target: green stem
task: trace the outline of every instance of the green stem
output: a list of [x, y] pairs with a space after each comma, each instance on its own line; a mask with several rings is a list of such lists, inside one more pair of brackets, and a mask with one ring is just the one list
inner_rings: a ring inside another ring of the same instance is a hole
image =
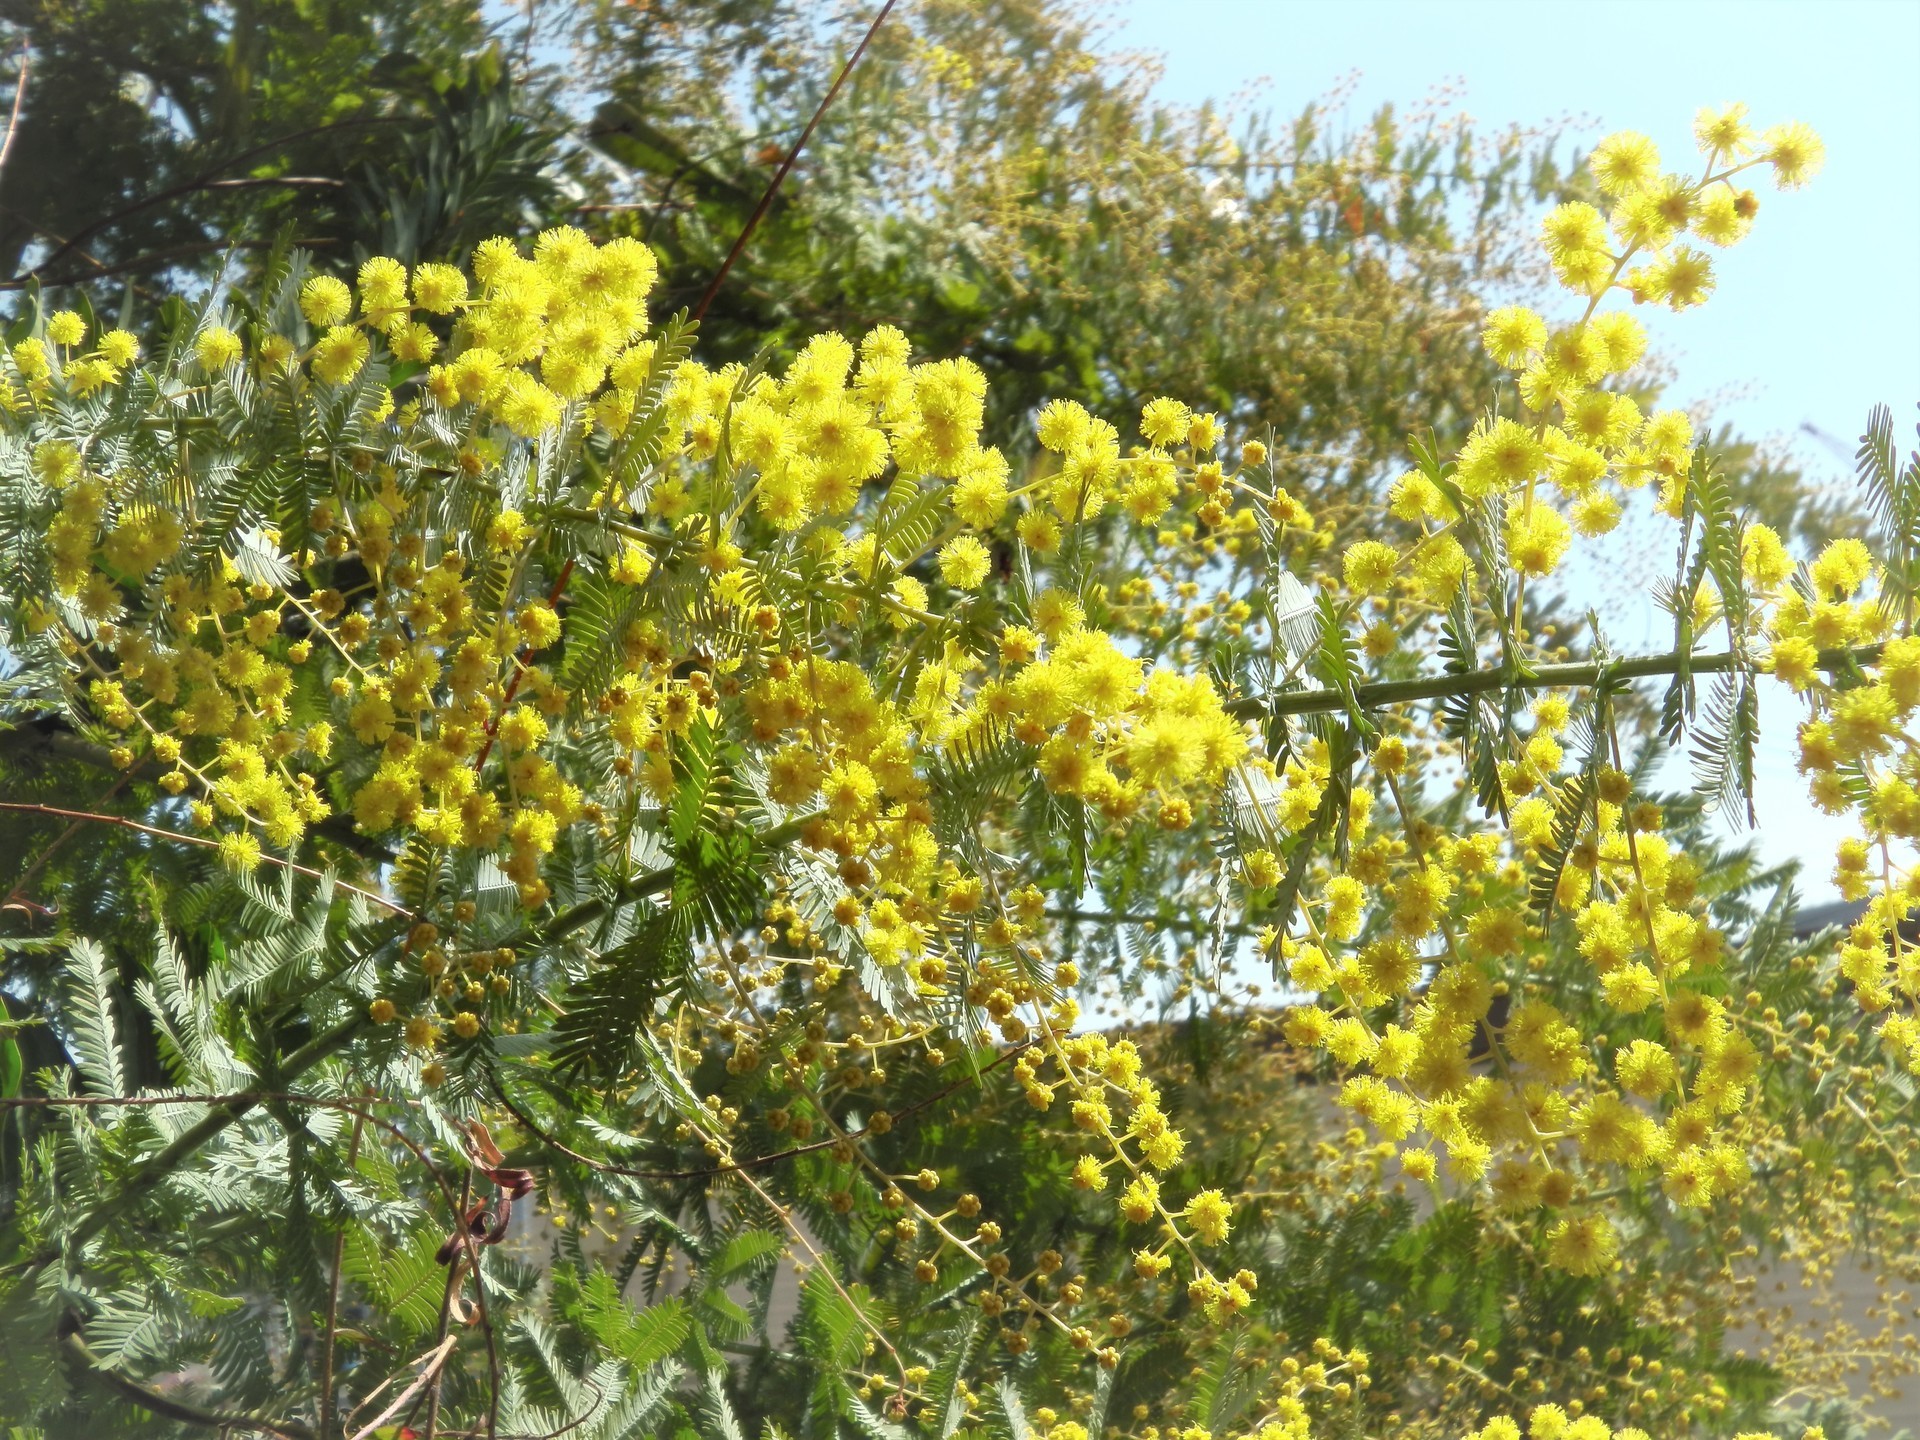
[[[1593, 687], [1605, 680], [1625, 680], [1676, 673], [1684, 659], [1693, 674], [1718, 673], [1739, 669], [1739, 658], [1731, 653], [1684, 656], [1670, 652], [1610, 660], [1541, 665], [1521, 672], [1504, 667], [1361, 685], [1353, 693], [1361, 709], [1374, 709], [1419, 700], [1474, 694], [1510, 688], [1529, 689]], [[1225, 709], [1238, 719], [1343, 710], [1348, 698], [1334, 689], [1308, 689], [1233, 701]], [[1878, 644], [1821, 651], [1817, 666], [1830, 672], [1877, 662], [1882, 649]]]

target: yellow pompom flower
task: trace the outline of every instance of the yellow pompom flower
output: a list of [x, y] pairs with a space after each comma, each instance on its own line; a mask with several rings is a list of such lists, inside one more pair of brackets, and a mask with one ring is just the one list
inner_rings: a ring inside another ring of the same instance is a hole
[[48, 340], [57, 345], [68, 348], [80, 345], [85, 340], [87, 329], [84, 319], [76, 312], [70, 310], [56, 311], [48, 320], [46, 330]]
[[621, 584], [638, 585], [644, 582], [653, 571], [653, 559], [643, 545], [629, 541], [624, 543], [618, 555], [609, 569], [610, 576]]
[[391, 257], [375, 256], [364, 262], [358, 273], [362, 312], [371, 323], [381, 325], [407, 309], [407, 278], [405, 266]]
[[314, 374], [330, 384], [344, 384], [359, 372], [371, 350], [366, 335], [354, 326], [334, 325], [315, 343], [311, 363]]
[[1143, 408], [1140, 427], [1141, 433], [1151, 444], [1165, 448], [1172, 448], [1187, 437], [1191, 419], [1191, 412], [1186, 404], [1175, 399], [1160, 397], [1148, 402]]
[[1607, 373], [1618, 374], [1628, 371], [1644, 356], [1648, 344], [1646, 331], [1637, 319], [1624, 311], [1610, 311], [1595, 317], [1588, 328], [1605, 348], [1604, 368]]
[[1571, 543], [1571, 528], [1565, 518], [1544, 502], [1536, 501], [1531, 508], [1510, 513], [1507, 525], [1507, 539], [1511, 561], [1517, 571], [1529, 576], [1542, 577], [1551, 574], [1558, 566]]
[[1119, 1202], [1119, 1209], [1124, 1218], [1135, 1224], [1148, 1223], [1155, 1214], [1159, 1192], [1157, 1180], [1153, 1176], [1144, 1174], [1135, 1177], [1125, 1189]]
[[464, 273], [454, 266], [430, 263], [417, 266], [412, 281], [414, 301], [419, 308], [434, 314], [449, 314], [467, 299], [468, 287]]
[[501, 510], [488, 524], [486, 535], [489, 548], [500, 553], [512, 553], [523, 547], [531, 528], [525, 516], [519, 510]]
[[515, 625], [529, 648], [537, 650], [551, 645], [560, 638], [561, 624], [555, 611], [543, 601], [533, 601], [522, 606], [515, 618]]
[[1747, 581], [1761, 591], [1771, 591], [1792, 573], [1793, 562], [1776, 531], [1765, 525], [1754, 523], [1747, 526], [1743, 532], [1741, 544], [1743, 572]]
[[222, 834], [217, 847], [219, 859], [226, 868], [236, 873], [243, 874], [249, 873], [258, 867], [262, 860], [262, 851], [258, 840], [251, 832], [239, 831]]
[[1482, 343], [1488, 354], [1497, 364], [1510, 369], [1519, 369], [1530, 363], [1546, 344], [1548, 331], [1544, 319], [1536, 312], [1524, 306], [1508, 306], [1493, 311], [1488, 317], [1482, 331]]
[[216, 324], [203, 329], [195, 339], [195, 356], [201, 367], [210, 373], [218, 373], [240, 359], [243, 353], [243, 345], [238, 335], [224, 326]]
[[1082, 1155], [1076, 1160], [1072, 1173], [1072, 1182], [1076, 1188], [1097, 1192], [1105, 1189], [1107, 1184], [1107, 1176], [1098, 1158], [1092, 1155]]
[[1639, 132], [1623, 131], [1607, 136], [1596, 146], [1589, 159], [1590, 168], [1603, 193], [1614, 196], [1626, 195], [1656, 180], [1661, 172], [1658, 148], [1650, 138]]
[[1610, 1223], [1601, 1216], [1583, 1216], [1564, 1219], [1554, 1225], [1548, 1235], [1548, 1261], [1556, 1268], [1578, 1276], [1597, 1276], [1612, 1269], [1617, 1260], [1618, 1246], [1617, 1237]]
[[1399, 565], [1398, 551], [1381, 541], [1359, 541], [1348, 548], [1343, 557], [1343, 573], [1347, 585], [1356, 595], [1377, 595], [1385, 592], [1391, 584]]
[[299, 304], [300, 310], [310, 324], [321, 327], [338, 325], [349, 316], [352, 306], [352, 294], [345, 283], [332, 276], [316, 276], [305, 283], [300, 291]]
[[1043, 407], [1036, 421], [1036, 434], [1041, 447], [1057, 454], [1064, 454], [1082, 443], [1092, 430], [1093, 418], [1077, 401], [1053, 400]]
[[131, 332], [115, 328], [102, 336], [99, 342], [99, 348], [102, 358], [116, 369], [124, 368], [138, 358], [141, 349], [137, 339]]
[[990, 567], [990, 556], [984, 544], [975, 537], [962, 535], [949, 542], [939, 551], [938, 564], [942, 577], [949, 585], [962, 590], [973, 590], [985, 579]]
[[1182, 1213], [1202, 1242], [1216, 1245], [1222, 1243], [1230, 1234], [1231, 1207], [1220, 1190], [1207, 1189], [1194, 1196]]
[[1762, 138], [1761, 143], [1765, 157], [1773, 168], [1776, 185], [1782, 189], [1798, 188], [1812, 179], [1823, 165], [1825, 153], [1824, 144], [1813, 129], [1801, 122], [1789, 122], [1769, 129]]
[[1608, 241], [1605, 219], [1595, 207], [1584, 202], [1568, 202], [1557, 207], [1547, 215], [1542, 228], [1543, 239], [1550, 258], [1558, 261], [1571, 254], [1604, 252]]
[[1469, 499], [1479, 499], [1514, 488], [1539, 474], [1545, 465], [1546, 455], [1544, 448], [1531, 429], [1510, 418], [1502, 417], [1477, 426], [1459, 455], [1459, 478], [1462, 490]]
[[1751, 148], [1753, 132], [1746, 119], [1748, 107], [1743, 103], [1733, 103], [1721, 108], [1704, 107], [1697, 112], [1692, 131], [1699, 149], [1710, 156], [1721, 155], [1731, 158], [1743, 157]]
[[1402, 1169], [1409, 1179], [1422, 1183], [1432, 1182], [1437, 1173], [1437, 1158], [1432, 1151], [1423, 1147], [1404, 1149], [1399, 1156]]
[[1874, 565], [1872, 554], [1864, 542], [1854, 537], [1846, 537], [1829, 543], [1812, 565], [1811, 573], [1814, 584], [1822, 595], [1838, 600], [1851, 599], [1873, 573]]
[[1632, 1042], [1617, 1054], [1615, 1061], [1616, 1076], [1625, 1091], [1645, 1099], [1652, 1099], [1671, 1089], [1676, 1072], [1675, 1062], [1671, 1054], [1654, 1040], [1640, 1039]]

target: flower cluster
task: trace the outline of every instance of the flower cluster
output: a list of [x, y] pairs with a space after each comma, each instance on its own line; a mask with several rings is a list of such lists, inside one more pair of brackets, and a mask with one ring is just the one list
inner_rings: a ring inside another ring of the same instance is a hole
[[[891, 1070], [997, 1053], [1037, 1124], [1061, 1133], [1063, 1186], [1127, 1237], [1132, 1291], [1224, 1329], [1255, 1307], [1260, 1279], [1232, 1258], [1245, 1197], [1181, 1175], [1196, 1137], [1130, 1037], [1084, 1028], [1075, 924], [1095, 899], [1119, 912], [1161, 882], [1221, 957], [1232, 934], [1286, 978], [1285, 1041], [1333, 1075], [1355, 1129], [1326, 1165], [1345, 1182], [1381, 1183], [1384, 1164], [1521, 1232], [1546, 1266], [1598, 1286], [1622, 1268], [1628, 1234], [1606, 1197], [1627, 1190], [1691, 1224], [1744, 1203], [1763, 1133], [1763, 1064], [1805, 1042], [1764, 998], [1736, 995], [1703, 874], [1622, 749], [1618, 675], [1549, 684], [1537, 667], [1567, 659], [1529, 625], [1525, 592], [1657, 481], [1655, 509], [1707, 534], [1689, 594], [1676, 597], [1676, 725], [1690, 719], [1692, 636], [1725, 627], [1728, 672], [1771, 672], [1808, 700], [1800, 753], [1818, 805], [1861, 818], [1835, 879], [1866, 906], [1836, 964], [1892, 1052], [1920, 1071], [1920, 960], [1901, 932], [1920, 895], [1896, 848], [1920, 836], [1920, 640], [1857, 539], [1797, 565], [1775, 532], [1728, 517], [1686, 416], [1640, 406], [1628, 385], [1648, 338], [1614, 296], [1686, 310], [1713, 288], [1708, 246], [1740, 240], [1758, 208], [1738, 177], [1763, 164], [1790, 187], [1818, 168], [1819, 142], [1796, 125], [1753, 136], [1738, 107], [1700, 117], [1701, 177], [1667, 175], [1645, 136], [1613, 135], [1591, 157], [1606, 209], [1570, 202], [1545, 218], [1545, 256], [1585, 309], [1565, 327], [1519, 305], [1489, 315], [1481, 339], [1518, 401], [1393, 483], [1383, 521], [1325, 565], [1332, 527], [1286, 489], [1267, 444], [1173, 398], [1149, 399], [1127, 433], [1072, 401], [1038, 409], [1029, 453], [985, 444], [986, 380], [967, 360], [918, 359], [899, 330], [815, 337], [783, 364], [703, 366], [683, 322], [652, 323], [653, 253], [565, 228], [479, 246], [467, 267], [369, 259], [352, 280], [295, 272], [246, 316], [213, 304], [158, 360], [62, 311], [0, 364], [8, 451], [43, 530], [22, 637], [58, 660], [74, 714], [236, 873], [324, 854], [401, 917], [370, 961], [331, 976], [393, 1055], [437, 1087], [510, 1032], [558, 1033], [597, 1002], [677, 1065], [713, 1055], [722, 1087], [681, 1104], [674, 1137], [733, 1167], [753, 1136], [821, 1153], [823, 1214], [868, 1216], [870, 1240], [921, 1287], [960, 1285], [1017, 1356], [1043, 1332], [1112, 1370], [1133, 1324], [1123, 1286], [1093, 1286], [1059, 1248], [1016, 1249], [980, 1199], [937, 1167], [890, 1164]], [[1283, 1362], [1252, 1440], [1307, 1440], [1317, 1418], [1361, 1406], [1375, 1383], [1366, 1348], [1319, 1343]], [[1642, 1440], [1548, 1403], [1530, 1411], [1531, 1440]], [[1416, 675], [1407, 642], [1444, 636], [1447, 672]], [[1038, 1411], [1044, 1440], [1087, 1440], [1078, 1423]], [[1396, 685], [1453, 703], [1417, 716]], [[1172, 1425], [1140, 1440], [1205, 1440], [1206, 1430]], [[1516, 1423], [1496, 1418], [1475, 1440], [1520, 1440]], [[1476, 674], [1481, 626], [1502, 666]], [[1457, 779], [1498, 819], [1471, 821]]]

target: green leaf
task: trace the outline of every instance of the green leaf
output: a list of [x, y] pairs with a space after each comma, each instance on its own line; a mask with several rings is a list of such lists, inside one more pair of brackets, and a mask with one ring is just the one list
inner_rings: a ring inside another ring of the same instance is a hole
[[124, 1096], [128, 1093], [114, 1010], [113, 987], [104, 953], [91, 939], [80, 938], [73, 943], [66, 962], [70, 1005], [69, 1022], [78, 1065], [87, 1094], [105, 1097]]
[[714, 1280], [725, 1283], [743, 1274], [759, 1270], [772, 1257], [778, 1254], [785, 1242], [781, 1236], [771, 1231], [755, 1229], [733, 1236], [709, 1262], [709, 1273]]
[[554, 1023], [553, 1065], [563, 1075], [608, 1072], [629, 1053], [640, 1028], [652, 1015], [656, 998], [679, 982], [692, 962], [692, 924], [690, 912], [682, 907], [647, 902], [635, 934], [602, 957], [601, 966], [585, 981], [568, 992], [566, 1013]]

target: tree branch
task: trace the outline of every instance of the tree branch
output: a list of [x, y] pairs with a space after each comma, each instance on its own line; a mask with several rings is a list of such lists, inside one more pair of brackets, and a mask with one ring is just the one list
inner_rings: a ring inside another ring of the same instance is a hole
[[[1359, 708], [1368, 710], [1417, 700], [1476, 694], [1510, 688], [1527, 689], [1592, 687], [1603, 682], [1676, 674], [1684, 660], [1692, 674], [1719, 673], [1738, 669], [1739, 657], [1729, 653], [1684, 656], [1673, 652], [1637, 657], [1543, 665], [1522, 672], [1503, 667], [1356, 686], [1353, 693]], [[1226, 712], [1238, 719], [1344, 710], [1348, 703], [1346, 695], [1334, 689], [1305, 689], [1229, 702]], [[1822, 651], [1817, 662], [1820, 669], [1829, 672], [1877, 662], [1882, 646], [1871, 645]]]
[[418, 124], [424, 122], [414, 117], [387, 116], [332, 122], [314, 127], [252, 147], [226, 159], [190, 180], [162, 190], [99, 220], [81, 230], [38, 266], [15, 279], [21, 283], [47, 269], [93, 236], [129, 217], [178, 197], [209, 186], [216, 176], [240, 163], [305, 138], [336, 130], [386, 124]]
[[[58, 717], [49, 716], [35, 722], [0, 728], [0, 752], [13, 751], [20, 753], [44, 752], [109, 772], [141, 778], [156, 778], [159, 768], [146, 761], [122, 772], [112, 761], [109, 750], [72, 733]], [[374, 864], [389, 864], [398, 857], [396, 853], [356, 831], [349, 816], [331, 815], [310, 828], [310, 832]]]
[[0, 173], [3, 173], [18, 131], [28, 81], [31, 50], [29, 44], [22, 42], [16, 91], [4, 140], [0, 140]]
[[[130, 818], [111, 814], [70, 809], [42, 803], [0, 801], [0, 811], [43, 814], [49, 817], [69, 819], [77, 824], [92, 822], [128, 829], [140, 834], [198, 847], [218, 849], [220, 841], [208, 837], [191, 835], [145, 824]], [[375, 892], [335, 879], [338, 888], [361, 897], [398, 915], [414, 918], [414, 912]], [[325, 872], [271, 855], [262, 854], [262, 861], [314, 879], [326, 879]]]
[[858, 45], [843, 66], [802, 132], [774, 175], [728, 254], [692, 310], [692, 317], [696, 322], [702, 318], [777, 194], [784, 181], [820, 122], [893, 8], [897, 0], [885, 0]]
[[166, 1419], [222, 1431], [237, 1430], [252, 1431], [280, 1436], [287, 1440], [316, 1440], [315, 1433], [301, 1422], [198, 1409], [138, 1383], [130, 1378], [103, 1367], [80, 1333], [77, 1320], [68, 1315], [61, 1338], [62, 1345], [91, 1381], [114, 1391], [133, 1404]]

